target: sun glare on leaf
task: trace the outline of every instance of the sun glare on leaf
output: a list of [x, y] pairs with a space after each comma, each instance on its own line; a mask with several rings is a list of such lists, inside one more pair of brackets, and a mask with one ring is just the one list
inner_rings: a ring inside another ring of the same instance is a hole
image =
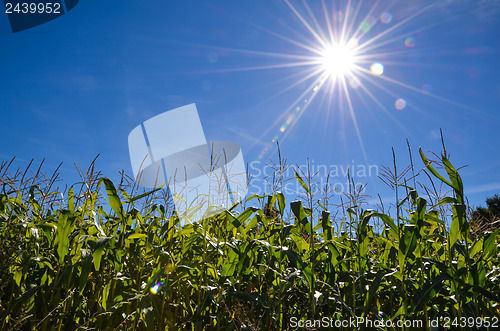
[[322, 55], [321, 62], [322, 67], [325, 72], [330, 76], [336, 78], [340, 78], [345, 76], [351, 74], [355, 66], [356, 56], [355, 48], [358, 42], [353, 39], [346, 44], [338, 43], [334, 43], [325, 49]]

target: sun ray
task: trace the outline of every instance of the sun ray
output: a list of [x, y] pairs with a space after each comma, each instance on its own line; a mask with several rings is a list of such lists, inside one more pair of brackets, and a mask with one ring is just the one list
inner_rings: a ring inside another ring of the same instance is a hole
[[[296, 107], [299, 102], [304, 99], [306, 95], [308, 95], [314, 87], [320, 78], [317, 78], [309, 87], [287, 108], [260, 134], [259, 139], [263, 139], [266, 135], [286, 117], [294, 107]], [[264, 104], [269, 101], [275, 98], [296, 86], [309, 79], [316, 76], [320, 73], [320, 69], [316, 71], [311, 73], [292, 86], [290, 86], [282, 90], [277, 92], [267, 99], [261, 102], [260, 104]], [[304, 108], [300, 109], [303, 110]]]
[[316, 28], [319, 35], [321, 35], [321, 39], [324, 41], [328, 40], [323, 30], [320, 26], [318, 21], [313, 13], [310, 8], [306, 1], [303, 1], [304, 7], [305, 7], [307, 12], [311, 18]]
[[329, 38], [330, 43], [333, 42], [334, 38], [334, 34], [332, 30], [332, 24], [330, 20], [330, 16], [328, 15], [329, 11], [327, 10], [326, 5], [324, 0], [321, 1], [325, 20]]
[[[288, 130], [282, 130], [281, 141], [285, 141], [287, 137], [292, 130], [294, 126], [298, 123], [298, 121], [303, 115], [309, 107], [314, 99], [315, 99], [318, 92], [327, 79], [326, 75], [324, 73], [319, 75], [313, 83], [297, 98], [291, 104], [283, 113], [284, 115], [289, 114], [292, 109], [296, 107], [299, 102], [304, 101], [304, 106], [300, 107], [300, 111], [295, 115], [295, 120], [289, 124]], [[275, 154], [276, 150], [270, 153], [270, 157]], [[309, 96], [304, 100], [304, 98], [307, 94]], [[263, 136], [261, 134], [261, 139]]]
[[[350, 21], [350, 24], [346, 33], [354, 38], [356, 38], [356, 33], [353, 33], [354, 25], [356, 24], [356, 20], [354, 19]], [[356, 18], [359, 14], [360, 8], [361, 10], [362, 1], [359, 1], [355, 11], [353, 14], [353, 17]], [[378, 1], [371, 7], [370, 11], [365, 19], [370, 15], [371, 15], [371, 12], [375, 10], [376, 7], [380, 0], [376, 0]], [[360, 24], [357, 29], [358, 29], [362, 26]]]
[[[392, 119], [400, 129], [408, 133], [408, 132], [407, 128], [398, 121], [394, 116], [375, 96], [370, 90], [363, 85], [360, 85], [360, 87], [370, 98], [376, 105], [380, 107], [384, 113]], [[362, 98], [362, 94], [359, 94], [360, 98]]]
[[[483, 112], [477, 109], [458, 102], [452, 100], [448, 98], [443, 97], [430, 93], [425, 94], [436, 99], [453, 105], [467, 110], [473, 111], [479, 114], [483, 114]], [[421, 89], [402, 82], [398, 80], [380, 75], [378, 78], [394, 84], [408, 89], [415, 92], [422, 93]], [[371, 73], [364, 68], [360, 68], [360, 72], [362, 72], [368, 75]]]
[[346, 84], [345, 77], [342, 77], [341, 81], [342, 85], [342, 89], [340, 89], [344, 92], [345, 98], [349, 107], [349, 109], [355, 130], [365, 162], [366, 162], [367, 165], [368, 163], [366, 152], [362, 138], [357, 121], [356, 115], [354, 109], [348, 89]]
[[282, 35], [276, 32], [261, 26], [251, 21], [246, 20], [240, 17], [226, 13], [228, 15], [235, 19], [240, 21], [253, 27], [270, 35], [278, 38], [291, 44], [299, 47], [307, 51], [318, 54], [318, 49], [314, 47], [297, 41], [291, 38]]
[[[365, 32], [362, 31], [363, 24], [359, 24], [357, 28], [353, 33], [352, 28], [355, 22], [354, 18], [351, 22], [351, 28], [349, 32], [350, 35], [357, 39], [361, 39], [373, 26], [373, 25]], [[371, 7], [369, 11], [365, 16], [362, 22], [368, 22], [369, 18], [374, 16], [371, 16], [380, 2], [380, 0], [377, 0], [375, 4]], [[358, 6], [360, 6], [362, 2], [358, 2]], [[360, 34], [358, 36], [358, 33], [362, 33]]]
[[[341, 20], [340, 34], [335, 32], [335, 25], [330, 23], [329, 17], [325, 13], [325, 20], [328, 24], [329, 43], [327, 38], [320, 28], [318, 22], [312, 13], [309, 6], [306, 5], [306, 10], [312, 18], [313, 24], [318, 28], [318, 32], [314, 31], [312, 27], [290, 2], [286, 1], [287, 4], [301, 22], [311, 33], [316, 39], [320, 39], [322, 34], [323, 40], [319, 40], [319, 47], [323, 49], [317, 51], [323, 53], [323, 57], [318, 61], [325, 72], [320, 77], [324, 77], [326, 72], [331, 78], [329, 83], [330, 89], [330, 94], [335, 91], [337, 84], [338, 101], [344, 99], [347, 103], [350, 114], [359, 144], [363, 153], [363, 157], [366, 161], [366, 152], [347, 84], [347, 79], [355, 79], [354, 71], [366, 71], [366, 69], [360, 67], [357, 63], [370, 63], [375, 56], [365, 54], [358, 51], [361, 49], [375, 43], [375, 41], [381, 38], [381, 33], [359, 46], [357, 44], [354, 51], [359, 53], [359, 55], [350, 54], [344, 47], [346, 42], [347, 36], [359, 34], [360, 28], [353, 32], [355, 17], [352, 20], [350, 15], [357, 16], [359, 12], [360, 4], [353, 10], [351, 1], [349, 1], [345, 9], [345, 14]], [[283, 143], [291, 131], [310, 104], [310, 101], [299, 115], [280, 138]], [[362, 86], [362, 90], [367, 93], [370, 98], [376, 101], [376, 104], [383, 109], [387, 114], [391, 113], [384, 107], [366, 87]], [[294, 106], [318, 82], [316, 81], [295, 101], [291, 105], [283, 114], [287, 114]], [[366, 16], [366, 21], [374, 11], [374, 5]], [[325, 76], [318, 87], [322, 88], [326, 81]], [[315, 92], [309, 99], [312, 101], [316, 96]], [[322, 0], [322, 7], [325, 8], [325, 4]], [[403, 22], [411, 21], [410, 17]], [[339, 42], [345, 43], [339, 46]], [[331, 51], [333, 46], [333, 57]], [[285, 131], [282, 126], [281, 131]], [[390, 117], [394, 120], [394, 116]], [[367, 31], [364, 31], [363, 36]]]
[[362, 51], [368, 46], [372, 44], [381, 38], [390, 33], [396, 29], [399, 28], [410, 21], [419, 16], [423, 13], [431, 9], [434, 5], [430, 4], [415, 13], [404, 19], [400, 22], [394, 25], [388, 29], [376, 35], [372, 38], [363, 43], [359, 46], [358, 51]]
[[[278, 52], [210, 47], [216, 49], [266, 58], [270, 61], [262, 65], [201, 71], [195, 73], [222, 73], [243, 71], [276, 70], [282, 71], [301, 68], [302, 72], [294, 70], [292, 75], [287, 75], [264, 85], [269, 87], [288, 80], [290, 83], [270, 95], [259, 104], [264, 104], [304, 84], [308, 85], [263, 129], [260, 139], [284, 142], [288, 139], [301, 120], [306, 111], [311, 111], [313, 100], [315, 105], [328, 108], [324, 115], [324, 132], [331, 125], [337, 125], [340, 131], [345, 132], [350, 127], [355, 135], [365, 161], [367, 157], [362, 131], [363, 119], [355, 108], [357, 99], [367, 108], [365, 114], [376, 117], [375, 110], [381, 109], [381, 114], [393, 121], [397, 130], [408, 132], [408, 128], [398, 121], [396, 112], [385, 104], [387, 98], [378, 97], [380, 92], [398, 101], [392, 106], [399, 110], [406, 106], [418, 109], [416, 105], [405, 101], [395, 92], [395, 88], [419, 93], [428, 97], [468, 110], [478, 111], [472, 108], [408, 83], [391, 77], [386, 69], [390, 67], [423, 67], [429, 64], [406, 60], [409, 55], [414, 54], [413, 45], [404, 47], [401, 42], [408, 38], [438, 26], [442, 22], [434, 21], [415, 27], [414, 22], [431, 11], [436, 6], [435, 2], [421, 5], [412, 12], [405, 12], [403, 17], [391, 14], [398, 2], [394, 0], [388, 3], [377, 0], [366, 6], [366, 2], [349, 0], [338, 2], [330, 2], [323, 0], [321, 2], [284, 0], [284, 5], [295, 17], [299, 28], [292, 31], [301, 38], [293, 38], [240, 18], [236, 18], [265, 33], [295, 47], [296, 51]], [[332, 119], [338, 119], [337, 123], [332, 123]], [[368, 107], [369, 102], [376, 107]], [[432, 51], [424, 55], [432, 55]]]
[[[289, 91], [298, 86], [309, 79], [318, 75], [321, 71], [320, 69], [316, 69], [310, 73], [305, 76], [303, 75], [305, 74], [295, 74], [301, 76], [301, 78], [293, 83], [290, 84], [284, 88], [278, 91], [268, 98], [259, 103], [259, 105], [263, 105], [281, 95]], [[284, 81], [288, 78], [283, 78]], [[273, 82], [269, 84], [272, 84], [276, 82]]]
[[303, 17], [296, 9], [293, 5], [290, 4], [289, 0], [285, 0], [285, 2], [288, 6], [294, 13], [296, 16], [309, 31], [317, 40], [320, 44], [321, 46], [325, 46], [325, 42], [317, 33], [307, 22]]
[[[296, 98], [287, 109], [285, 109], [280, 117], [279, 117], [270, 125], [268, 129], [267, 129], [262, 133], [260, 138], [263, 138], [272, 128], [274, 126], [288, 114], [300, 101], [304, 99], [304, 97], [310, 94], [310, 93], [321, 80], [325, 80], [323, 76], [320, 75], [320, 76], [315, 79], [313, 83], [309, 85], [309, 87]], [[301, 112], [302, 115], [304, 109], [306, 109], [306, 107], [302, 107]], [[308, 107], [310, 103], [306, 103], [307, 107]], [[318, 73], [315, 74], [318, 75]]]
[[326, 80], [325, 74], [321, 74], [321, 75], [317, 77], [301, 95], [297, 98], [295, 100], [287, 110], [288, 111], [289, 111], [296, 106], [296, 104], [304, 100], [304, 97], [313, 91], [313, 93], [308, 96], [307, 101], [303, 107], [302, 106], [301, 111], [297, 119], [301, 117], [304, 112], [309, 106], [317, 93], [318, 89], [314, 89], [323, 85]]
[[437, 22], [435, 23], [426, 25], [426, 26], [413, 30], [402, 33], [403, 34], [395, 35], [394, 37], [381, 41], [378, 42], [369, 47], [360, 48], [359, 51], [363, 51], [364, 53], [368, 53], [372, 56], [372, 51], [383, 46], [393, 43], [408, 35], [414, 35], [422, 32], [436, 26], [440, 24], [441, 23]]
[[295, 68], [303, 66], [309, 66], [317, 64], [317, 60], [312, 60], [307, 62], [303, 61], [304, 62], [285, 63], [270, 65], [255, 66], [247, 67], [242, 67], [226, 69], [219, 69], [191, 71], [187, 71], [179, 72], [179, 74], [196, 74], [219, 73], [230, 73], [234, 72], [255, 71], [259, 70], [280, 69], [293, 67]]
[[340, 34], [338, 37], [339, 41], [342, 42], [346, 39], [345, 37], [347, 33], [347, 25], [349, 21], [351, 6], [351, 0], [348, 0], [345, 10], [345, 14], [344, 15], [341, 23]]

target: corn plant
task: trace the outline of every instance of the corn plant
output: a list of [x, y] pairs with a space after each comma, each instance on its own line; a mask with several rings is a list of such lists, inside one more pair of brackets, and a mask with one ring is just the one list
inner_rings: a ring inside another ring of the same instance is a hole
[[[361, 317], [377, 321], [423, 320], [423, 329], [428, 329], [427, 320], [441, 317], [480, 318], [500, 316], [500, 298], [499, 231], [479, 233], [471, 241], [464, 189], [460, 176], [444, 153], [439, 161], [447, 175], [440, 174], [433, 163], [420, 151], [425, 171], [436, 180], [449, 187], [451, 194], [435, 201], [419, 193], [414, 179], [412, 187], [395, 172], [393, 187], [405, 192], [405, 196], [396, 195], [396, 214], [363, 208], [360, 204], [343, 205], [345, 211], [340, 217], [311, 196], [311, 180], [296, 172], [295, 177], [309, 199], [287, 202], [284, 194], [275, 189], [271, 195], [249, 197], [244, 205], [266, 206], [233, 207], [220, 214], [193, 224], [183, 224], [169, 206], [152, 199], [160, 190], [141, 193], [118, 186], [105, 177], [85, 182], [77, 195], [77, 186], [70, 187], [61, 198], [47, 203], [48, 194], [61, 195], [35, 185], [19, 188], [13, 180], [4, 180], [0, 200], [0, 244], [1, 248], [0, 329], [71, 330], [152, 330], [161, 329], [280, 330], [290, 328], [290, 319], [311, 320], [326, 317], [333, 320]], [[440, 211], [445, 207], [450, 207], [451, 217], [447, 220]], [[382, 224], [378, 232], [374, 225], [376, 220]]]

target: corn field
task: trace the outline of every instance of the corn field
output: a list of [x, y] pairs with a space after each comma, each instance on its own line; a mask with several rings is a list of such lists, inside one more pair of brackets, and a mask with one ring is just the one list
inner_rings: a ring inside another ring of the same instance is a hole
[[[460, 175], [445, 153], [433, 162], [421, 151], [422, 175], [432, 181], [431, 190], [418, 184], [413, 175], [409, 181], [402, 179], [409, 171], [386, 170], [385, 182], [395, 190], [395, 202], [391, 211], [365, 209], [353, 192], [334, 213], [326, 202], [313, 196], [309, 174], [296, 172], [295, 179], [303, 189], [303, 199], [291, 201], [278, 190], [267, 196], [251, 196], [247, 201], [216, 216], [191, 224], [182, 224], [170, 205], [154, 198], [162, 191], [138, 192], [91, 172], [83, 182], [73, 186], [64, 192], [24, 180], [14, 180], [3, 171], [0, 203], [0, 330], [206, 330], [273, 330], [298, 329], [290, 321], [311, 321], [326, 318], [335, 322], [356, 317], [374, 321], [423, 320], [421, 330], [445, 329], [446, 317], [452, 322], [449, 328], [467, 330], [495, 330], [493, 322], [500, 317], [500, 231], [472, 232], [465, 193]], [[432, 194], [432, 186], [446, 188], [447, 194], [438, 198]], [[441, 318], [438, 326], [430, 327], [426, 321]], [[301, 323], [304, 328], [316, 329], [325, 328]], [[331, 325], [330, 329], [356, 329], [349, 326], [338, 328]], [[460, 323], [472, 319], [477, 324]], [[382, 329], [401, 329], [396, 326]]]

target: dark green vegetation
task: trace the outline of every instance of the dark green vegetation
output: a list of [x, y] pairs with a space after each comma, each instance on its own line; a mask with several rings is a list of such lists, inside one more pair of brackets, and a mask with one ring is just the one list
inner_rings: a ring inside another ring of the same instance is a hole
[[[134, 195], [121, 184], [116, 187], [110, 180], [87, 173], [79, 191], [75, 185], [63, 195], [52, 192], [51, 185], [35, 186], [34, 182], [13, 180], [3, 186], [0, 201], [0, 329], [72, 330], [181, 329], [268, 329], [273, 330], [288, 329], [290, 318], [306, 319], [364, 317], [381, 320], [489, 317], [500, 316], [500, 293], [499, 230], [476, 232], [472, 237], [462, 180], [445, 153], [438, 161], [429, 161], [421, 151], [424, 168], [420, 173], [432, 180], [430, 190], [416, 182], [419, 174], [405, 180], [405, 174], [413, 172], [413, 165], [401, 173], [385, 167], [384, 180], [396, 193], [392, 213], [380, 206], [379, 211], [363, 210], [359, 192], [350, 191], [336, 213], [329, 213], [328, 198], [316, 199], [312, 191], [311, 173], [296, 174], [296, 179], [304, 189], [304, 199], [290, 202], [276, 190], [269, 196], [251, 198], [247, 203], [258, 202], [263, 208], [241, 206], [199, 223], [181, 226], [171, 207], [154, 199], [161, 191]], [[283, 167], [280, 162], [276, 184], [278, 189], [283, 179], [278, 176]], [[450, 189], [444, 196], [438, 197], [439, 187]], [[4, 171], [2, 181], [9, 182]]]
[[476, 208], [472, 213], [472, 220], [471, 224], [475, 231], [494, 231], [500, 228], [500, 196], [496, 195], [491, 197], [486, 200], [487, 208], [481, 207]]

